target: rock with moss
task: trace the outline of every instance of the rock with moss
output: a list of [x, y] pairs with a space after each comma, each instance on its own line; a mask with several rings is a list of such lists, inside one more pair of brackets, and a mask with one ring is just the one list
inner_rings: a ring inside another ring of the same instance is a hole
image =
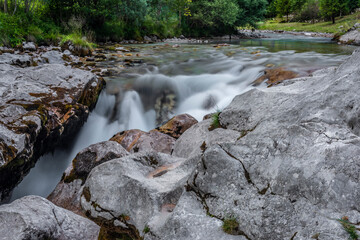
[[24, 69], [0, 63], [0, 95], [1, 99], [0, 108], [0, 201], [5, 199], [11, 191], [30, 169], [40, 155], [71, 136], [85, 121], [90, 111], [96, 104], [98, 96], [105, 82], [91, 73], [56, 64], [49, 64]]
[[35, 240], [42, 239], [65, 240], [97, 240], [100, 228], [96, 224], [89, 220], [64, 209], [60, 208], [43, 198], [35, 196], [28, 196], [17, 200], [10, 204], [0, 206], [0, 239], [5, 240], [9, 239], [16, 240]]
[[[171, 214], [184, 190], [184, 186], [195, 166], [196, 158], [188, 159], [179, 158], [161, 153], [149, 152], [147, 153], [139, 153], [118, 159], [113, 160], [100, 165], [93, 169], [86, 181], [81, 199], [81, 204], [87, 215], [94, 221], [108, 230], [120, 234], [126, 234], [130, 236], [134, 239], [140, 239], [146, 234], [151, 234], [152, 226], [162, 225]], [[148, 227], [150, 231], [142, 231]]]
[[48, 199], [55, 204], [78, 214], [83, 215], [80, 204], [80, 198], [82, 191], [82, 189], [86, 179], [93, 168], [103, 163], [114, 159], [123, 157], [129, 154], [119, 143], [112, 141], [106, 141], [89, 146], [78, 153], [64, 174], [61, 180], [58, 184], [53, 192], [49, 195]]

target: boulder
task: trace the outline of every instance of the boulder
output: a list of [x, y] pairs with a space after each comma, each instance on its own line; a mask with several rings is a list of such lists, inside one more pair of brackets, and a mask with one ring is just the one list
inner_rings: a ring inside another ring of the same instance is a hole
[[241, 136], [240, 132], [228, 129], [218, 128], [211, 131], [209, 129], [212, 124], [213, 120], [209, 119], [198, 123], [194, 125], [183, 134], [175, 143], [173, 149], [172, 155], [179, 157], [187, 158], [195, 155], [200, 154], [207, 148], [213, 145], [223, 142], [232, 142], [237, 140]]
[[108, 230], [120, 234], [127, 234], [133, 239], [141, 239], [145, 233], [149, 233], [149, 229], [153, 226], [162, 225], [175, 207], [184, 190], [184, 185], [194, 168], [195, 164], [196, 158], [188, 159], [177, 158], [166, 154], [151, 152], [135, 154], [125, 157], [107, 162], [98, 166], [92, 170], [85, 184], [81, 200], [81, 205], [86, 212], [87, 216]]
[[107, 141], [91, 145], [80, 152], [79, 152], [72, 162], [53, 192], [48, 197], [49, 200], [58, 206], [69, 210], [81, 215], [83, 215], [80, 204], [80, 196], [82, 192], [83, 185], [88, 175], [93, 168], [103, 163], [116, 158], [120, 158], [129, 154], [119, 143], [112, 141]]
[[10, 204], [0, 206], [0, 240], [34, 240], [43, 239], [66, 240], [82, 240], [86, 239], [91, 240], [98, 240], [99, 228], [96, 224], [89, 220], [64, 209], [60, 208], [43, 198], [36, 196], [28, 196], [17, 200]]
[[0, 56], [0, 64], [9, 64], [14, 66], [23, 68], [33, 66], [34, 64], [34, 62], [31, 56], [25, 54], [23, 55], [13, 54], [9, 53], [5, 53], [1, 55]]
[[357, 24], [355, 24], [353, 28], [352, 28], [346, 33], [340, 37], [338, 41], [341, 43], [345, 44], [360, 45], [360, 28], [358, 24], [357, 26], [358, 22]]
[[45, 59], [46, 63], [53, 64], [64, 64], [64, 60], [63, 55], [61, 52], [54, 50], [50, 51], [47, 51], [40, 56], [44, 59]]
[[105, 82], [91, 73], [55, 64], [49, 64], [37, 67], [24, 69], [11, 66], [7, 64], [0, 64], [0, 96], [2, 100], [0, 106], [0, 201], [5, 199], [16, 185], [27, 173], [39, 156], [72, 135], [85, 121], [91, 109], [95, 106], [98, 96]]
[[174, 117], [167, 122], [163, 125], [155, 129], [160, 132], [168, 135], [174, 138], [178, 139], [185, 131], [198, 122], [196, 119], [188, 114], [182, 114]]
[[135, 129], [121, 132], [117, 134], [109, 140], [117, 142], [123, 146], [126, 150], [132, 153], [147, 151], [151, 151], [151, 150], [159, 152], [171, 154], [172, 149], [175, 142], [175, 139], [163, 133], [153, 130], [149, 132], [144, 132], [140, 130]]

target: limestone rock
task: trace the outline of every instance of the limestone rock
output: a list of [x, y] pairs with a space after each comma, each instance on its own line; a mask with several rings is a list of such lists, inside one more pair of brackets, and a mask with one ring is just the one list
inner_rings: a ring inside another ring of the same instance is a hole
[[355, 27], [351, 29], [346, 33], [339, 38], [339, 42], [345, 44], [360, 45], [360, 28], [356, 27]]
[[11, 66], [7, 64], [0, 64], [0, 96], [2, 100], [0, 106], [0, 201], [6, 197], [33, 165], [38, 156], [68, 137], [80, 127], [86, 119], [90, 110], [95, 106], [98, 96], [104, 84], [103, 80], [99, 79], [91, 73], [55, 64], [49, 64], [37, 67], [24, 69]]
[[117, 142], [123, 146], [126, 150], [132, 153], [155, 150], [154, 151], [170, 154], [173, 146], [175, 142], [175, 139], [163, 133], [156, 131], [144, 132], [140, 130], [134, 129], [135, 130], [130, 130], [119, 133], [109, 140]]
[[49, 195], [48, 199], [56, 205], [74, 212], [81, 215], [83, 214], [80, 204], [80, 197], [82, 192], [82, 188], [88, 175], [93, 168], [105, 162], [116, 158], [120, 158], [129, 154], [119, 143], [112, 141], [107, 141], [91, 145], [78, 153], [64, 174], [62, 180], [58, 184], [53, 192]]
[[187, 158], [195, 155], [200, 154], [207, 148], [213, 145], [223, 142], [227, 142], [236, 141], [240, 136], [241, 138], [241, 133], [237, 131], [219, 128], [212, 131], [208, 130], [212, 123], [213, 120], [209, 119], [194, 125], [189, 129], [175, 142], [174, 148], [172, 155], [179, 157]]
[[195, 165], [196, 157], [188, 160], [171, 156], [166, 154], [150, 152], [148, 153], [140, 153], [107, 162], [94, 168], [86, 181], [81, 200], [81, 204], [87, 215], [97, 223], [117, 233], [126, 233], [134, 239], [139, 239], [144, 235], [145, 229], [149, 226], [162, 225], [166, 220], [175, 206], [184, 189], [184, 185]]
[[185, 131], [198, 122], [197, 120], [188, 114], [182, 114], [174, 117], [168, 121], [168, 122], [161, 126], [156, 129], [157, 130], [162, 133], [166, 134], [174, 138], [178, 139]]
[[22, 45], [22, 49], [25, 50], [32, 51], [36, 51], [37, 47], [36, 47], [35, 43], [31, 42], [24, 42]]
[[0, 206], [0, 240], [34, 240], [43, 239], [66, 240], [82, 240], [86, 239], [91, 240], [95, 240], [98, 238], [99, 230], [99, 226], [89, 220], [64, 209], [60, 208], [43, 198], [35, 196], [28, 196], [17, 200], [10, 204]]

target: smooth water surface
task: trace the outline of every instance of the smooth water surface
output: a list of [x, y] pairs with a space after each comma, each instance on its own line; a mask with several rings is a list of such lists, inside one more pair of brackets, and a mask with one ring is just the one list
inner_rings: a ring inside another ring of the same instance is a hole
[[[183, 113], [187, 113], [200, 120], [207, 114], [222, 109], [228, 105], [235, 96], [253, 88], [252, 82], [260, 76], [263, 70], [270, 66], [281, 67], [297, 72], [301, 76], [306, 76], [317, 70], [325, 67], [336, 66], [343, 62], [354, 49], [353, 47], [338, 45], [325, 38], [310, 38], [298, 36], [280, 35], [269, 35], [267, 39], [244, 40], [228, 42], [230, 46], [215, 48], [215, 43], [207, 44], [182, 44], [178, 47], [173, 44], [135, 45], [129, 46], [136, 49], [140, 52], [129, 58], [143, 59], [144, 63], [128, 68], [124, 67], [123, 58], [114, 56], [111, 61], [102, 62], [99, 67], [108, 68], [120, 72], [107, 79], [107, 89], [102, 92], [97, 105], [84, 126], [74, 138], [73, 144], [65, 149], [58, 149], [40, 158], [36, 165], [13, 192], [12, 200], [31, 194], [47, 197], [59, 181], [64, 171], [79, 151], [91, 144], [107, 140], [118, 132], [129, 129], [139, 129], [147, 131], [156, 127], [156, 114], [154, 108], [158, 96], [164, 93], [172, 93], [176, 96], [175, 100], [176, 104], [171, 114], [175, 115]], [[265, 84], [257, 87], [265, 87]]]

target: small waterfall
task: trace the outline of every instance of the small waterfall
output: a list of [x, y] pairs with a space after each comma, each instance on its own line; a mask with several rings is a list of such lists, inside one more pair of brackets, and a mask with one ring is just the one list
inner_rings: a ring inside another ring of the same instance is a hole
[[[307, 44], [308, 49], [304, 49], [293, 40], [290, 45], [283, 45], [284, 40], [260, 41], [253, 40], [241, 42], [242, 46], [233, 45], [229, 47], [217, 49], [209, 45], [184, 45], [177, 49], [167, 48], [162, 52], [153, 54], [150, 60], [156, 63], [124, 70], [124, 74], [110, 81], [108, 85], [108, 89], [102, 92], [97, 105], [85, 124], [75, 137], [71, 147], [66, 149], [57, 149], [52, 153], [47, 154], [40, 158], [36, 165], [20, 184], [13, 192], [12, 200], [19, 198], [26, 195], [34, 194], [46, 197], [54, 188], [59, 181], [64, 171], [79, 151], [92, 144], [107, 140], [120, 131], [131, 129], [137, 129], [148, 131], [156, 127], [156, 115], [154, 107], [160, 96], [166, 94], [175, 95], [175, 107], [172, 111], [172, 115], [187, 113], [200, 120], [207, 114], [225, 108], [236, 95], [243, 93], [253, 88], [252, 83], [266, 67], [269, 64], [278, 67], [283, 67], [303, 73], [329, 66], [336, 66], [346, 58], [343, 47], [335, 45], [331, 46], [328, 41], [315, 43], [315, 47]], [[312, 50], [321, 48], [326, 49], [326, 53], [316, 52]], [[153, 51], [153, 47], [149, 46], [145, 51]], [[252, 53], [261, 51], [259, 56]], [[332, 55], [329, 47], [334, 48]]]

